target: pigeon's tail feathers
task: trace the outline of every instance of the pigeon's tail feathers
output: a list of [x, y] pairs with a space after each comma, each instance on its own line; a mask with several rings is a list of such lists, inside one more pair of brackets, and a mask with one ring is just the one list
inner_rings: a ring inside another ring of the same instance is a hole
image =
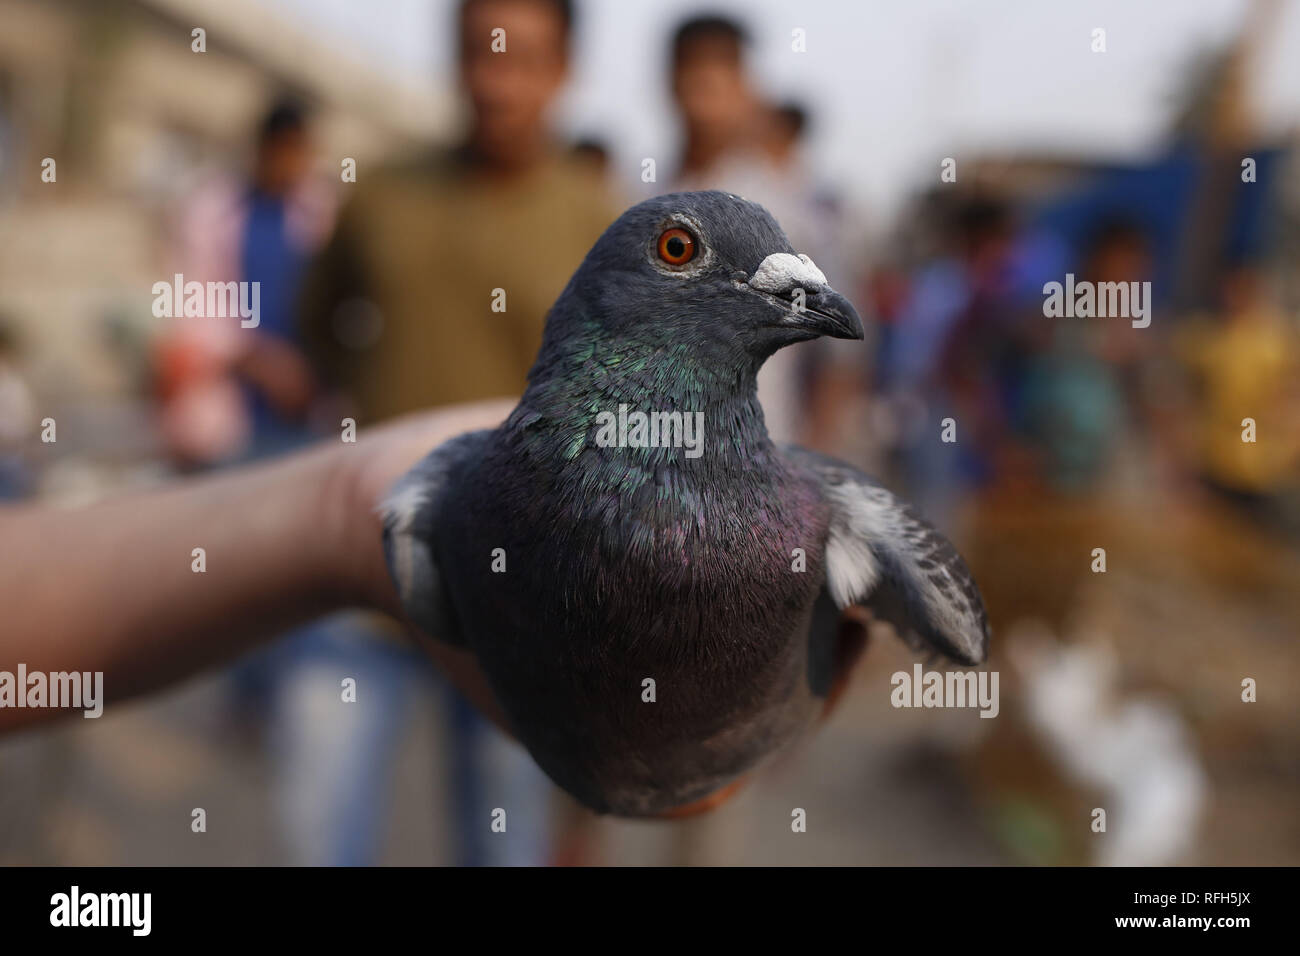
[[484, 430], [464, 434], [437, 447], [399, 480], [378, 507], [384, 528], [383, 541], [386, 560], [407, 616], [429, 636], [453, 644], [463, 643], [435, 556], [438, 517], [446, 491], [458, 465], [477, 456], [490, 431]]
[[978, 664], [986, 659], [990, 634], [987, 616], [980, 594], [967, 567], [953, 545], [907, 504], [849, 465], [797, 448], [786, 448], [787, 452], [816, 475], [833, 510], [825, 554], [827, 590], [838, 606], [862, 605], [871, 609], [875, 616], [891, 623], [902, 638], [914, 647], [935, 651], [964, 664]]

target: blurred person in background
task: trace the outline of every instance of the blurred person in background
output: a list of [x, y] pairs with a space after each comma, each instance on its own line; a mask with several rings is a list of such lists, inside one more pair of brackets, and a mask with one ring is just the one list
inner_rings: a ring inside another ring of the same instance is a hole
[[[876, 369], [878, 386], [896, 423], [901, 478], [920, 509], [940, 527], [949, 527], [958, 498], [989, 481], [998, 454], [1007, 450], [1008, 417], [1006, 380], [1013, 367], [1009, 331], [1027, 306], [1016, 281], [1015, 258], [1018, 230], [1012, 209], [999, 199], [970, 196], [940, 216], [946, 253], [924, 264], [912, 278], [894, 322], [885, 327]], [[943, 420], [953, 418], [956, 441], [939, 441]]]
[[[462, 0], [458, 16], [460, 78], [470, 108], [469, 129], [459, 145], [391, 168], [361, 173], [333, 237], [311, 271], [303, 304], [303, 331], [329, 381], [353, 399], [362, 420], [376, 421], [417, 408], [521, 391], [539, 343], [546, 313], [569, 275], [616, 213], [589, 165], [553, 138], [546, 117], [567, 76], [573, 5], [563, 0]], [[493, 53], [491, 30], [506, 30], [507, 50]]]
[[34, 437], [36, 430], [35, 401], [19, 367], [20, 352], [18, 336], [6, 322], [0, 320], [0, 501], [23, 498], [31, 491], [32, 479], [25, 452], [27, 443]]
[[[1117, 464], [1118, 450], [1127, 445], [1135, 458], [1150, 446], [1135, 443], [1136, 435], [1146, 433], [1140, 414], [1145, 346], [1154, 336], [1121, 318], [1097, 319], [1033, 317], [1026, 330], [1023, 375], [1015, 402], [1020, 435], [1031, 447], [1036, 481], [1056, 493], [1081, 495], [1098, 492]], [[1080, 279], [1094, 284], [1150, 281], [1152, 262], [1146, 237], [1136, 225], [1112, 219], [1099, 226], [1090, 238], [1078, 270]]]
[[[760, 93], [745, 61], [750, 35], [743, 23], [729, 16], [711, 14], [687, 18], [673, 31], [669, 51], [670, 87], [682, 130], [682, 151], [668, 191], [724, 189], [764, 205], [781, 225], [796, 250], [811, 257], [833, 282], [849, 286], [839, 204], [832, 193], [816, 181], [804, 162], [802, 146], [809, 120], [806, 110], [794, 102], [773, 106]], [[765, 364], [759, 374], [759, 395], [769, 432], [777, 442], [799, 440], [807, 421], [809, 382], [818, 366], [838, 368], [829, 358], [848, 355], [849, 380], [859, 382], [860, 343], [817, 343], [776, 353]], [[831, 403], [843, 397], [842, 389], [830, 389]]]
[[[983, 390], [992, 425], [978, 450], [987, 468], [979, 507], [972, 518], [973, 560], [988, 567], [980, 581], [990, 595], [990, 618], [1004, 629], [1032, 619], [1061, 634], [1081, 609], [1081, 597], [1096, 570], [1085, 557], [1104, 540], [1114, 549], [1124, 548], [1134, 511], [1146, 513], [1168, 494], [1160, 469], [1166, 446], [1174, 444], [1170, 411], [1160, 408], [1152, 382], [1158, 373], [1161, 329], [1133, 327], [1131, 315], [1100, 317], [1052, 317], [1043, 314], [1041, 294], [1027, 301], [1017, 294], [1007, 301], [1007, 322], [987, 326], [988, 339], [971, 344], [958, 334], [949, 347], [966, 357], [968, 381], [979, 382], [979, 367], [987, 368]], [[1149, 235], [1137, 222], [1098, 211], [1072, 266], [1062, 261], [1056, 280], [1068, 269], [1083, 284], [1152, 282], [1155, 262]], [[1146, 531], [1147, 540], [1158, 541], [1160, 532]], [[1042, 262], [1046, 258], [1029, 253], [1022, 258]]]
[[[1282, 520], [1292, 532], [1298, 530], [1293, 501], [1287, 502], [1300, 485], [1300, 344], [1284, 313], [1269, 294], [1265, 280], [1256, 264], [1242, 261], [1228, 270], [1222, 282], [1219, 313], [1207, 323], [1190, 328], [1180, 345], [1195, 386], [1199, 433], [1196, 439], [1196, 471], [1207, 486], [1220, 497], [1268, 527]], [[1245, 418], [1255, 421], [1255, 441], [1243, 440]]]
[[[1177, 367], [1170, 355], [1171, 323], [1144, 328], [1135, 327], [1131, 321], [1104, 321], [1096, 324], [1094, 355], [1114, 374], [1118, 402], [1123, 406], [1107, 451], [1114, 493], [1131, 496], [1171, 482], [1179, 466], [1179, 435], [1186, 417], [1176, 398]], [[1149, 226], [1138, 220], [1113, 215], [1103, 219], [1090, 238], [1088, 254], [1082, 265], [1082, 274], [1096, 283], [1152, 283], [1152, 309], [1163, 309], [1156, 274], [1157, 244]]]
[[675, 190], [716, 188], [718, 178], [754, 179], [763, 175], [764, 149], [768, 118], [764, 104], [748, 71], [745, 57], [750, 35], [739, 21], [721, 14], [694, 17], [679, 24], [672, 36], [670, 50], [670, 86], [682, 129], [683, 140], [674, 183]]
[[[618, 211], [604, 193], [598, 168], [553, 138], [547, 116], [567, 77], [575, 12], [569, 0], [461, 0], [456, 12], [459, 76], [469, 110], [467, 133], [457, 146], [384, 169], [362, 170], [332, 238], [310, 269], [301, 309], [301, 328], [323, 380], [349, 399], [360, 422], [371, 423], [429, 407], [522, 392], [541, 340], [545, 316], [569, 276]], [[487, 826], [492, 807], [511, 806], [511, 815], [546, 814], [555, 790], [522, 749], [503, 738], [451, 686], [446, 686], [452, 783], [459, 863], [545, 863], [548, 847], [492, 837]], [[388, 622], [375, 619], [366, 633], [335, 644], [340, 661], [374, 664], [375, 681], [349, 732], [365, 740], [364, 767], [335, 767], [325, 751], [299, 776], [305, 792], [310, 780], [354, 792], [353, 805], [376, 821], [383, 810], [401, 711], [412, 685], [431, 679], [431, 671]], [[339, 669], [304, 670], [292, 721], [304, 740], [320, 738], [314, 701], [337, 696]], [[569, 826], [555, 856], [574, 862], [583, 858], [581, 825]], [[505, 50], [493, 51], [493, 30], [505, 30]], [[537, 820], [511, 832], [542, 832]], [[286, 814], [308, 795], [304, 792], [285, 804]], [[570, 822], [586, 818], [570, 809]], [[340, 824], [356, 832], [357, 821]], [[373, 824], [362, 831], [377, 837]]]
[[310, 174], [313, 151], [306, 109], [292, 99], [281, 99], [269, 108], [256, 131], [251, 169], [247, 182], [221, 176], [201, 185], [180, 215], [177, 267], [187, 282], [258, 282], [260, 302], [259, 325], [243, 329], [238, 318], [176, 317], [158, 345], [158, 364], [164, 440], [174, 460], [184, 468], [203, 467], [290, 450], [313, 437], [306, 423], [314, 394], [313, 376], [295, 331], [296, 302], [307, 261], [321, 245], [332, 223], [333, 202], [326, 186]]

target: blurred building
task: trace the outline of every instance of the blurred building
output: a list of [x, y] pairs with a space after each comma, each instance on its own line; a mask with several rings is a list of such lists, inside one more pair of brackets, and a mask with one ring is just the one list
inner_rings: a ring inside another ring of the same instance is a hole
[[[0, 0], [0, 314], [20, 331], [33, 383], [50, 408], [98, 396], [129, 394], [137, 356], [153, 326], [151, 285], [169, 275], [165, 244], [171, 206], [214, 169], [238, 167], [255, 122], [272, 96], [288, 92], [312, 104], [320, 153], [336, 177], [343, 157], [353, 157], [364, 175], [365, 163], [446, 133], [454, 116], [452, 92], [378, 71], [322, 44], [296, 23], [250, 0]], [[56, 182], [42, 182], [42, 161], [54, 158]], [[193, 51], [195, 28], [203, 29], [206, 52]]]

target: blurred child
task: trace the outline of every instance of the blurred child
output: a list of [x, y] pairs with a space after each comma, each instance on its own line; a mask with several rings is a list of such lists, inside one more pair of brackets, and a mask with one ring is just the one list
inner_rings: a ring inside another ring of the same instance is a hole
[[[1285, 316], [1267, 295], [1263, 280], [1255, 266], [1244, 264], [1229, 271], [1222, 285], [1222, 312], [1213, 325], [1190, 334], [1183, 352], [1198, 386], [1201, 423], [1198, 470], [1208, 486], [1257, 517], [1266, 518], [1276, 511], [1282, 495], [1295, 487], [1300, 476], [1300, 345]], [[1253, 440], [1248, 440], [1246, 419], [1253, 420]]]

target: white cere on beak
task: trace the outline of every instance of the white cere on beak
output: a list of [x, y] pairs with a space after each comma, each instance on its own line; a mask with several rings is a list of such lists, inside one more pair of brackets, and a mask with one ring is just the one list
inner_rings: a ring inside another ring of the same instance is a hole
[[774, 253], [766, 257], [748, 281], [750, 287], [775, 295], [787, 295], [798, 287], [810, 292], [816, 292], [826, 288], [828, 283], [824, 275], [808, 256], [785, 253]]

